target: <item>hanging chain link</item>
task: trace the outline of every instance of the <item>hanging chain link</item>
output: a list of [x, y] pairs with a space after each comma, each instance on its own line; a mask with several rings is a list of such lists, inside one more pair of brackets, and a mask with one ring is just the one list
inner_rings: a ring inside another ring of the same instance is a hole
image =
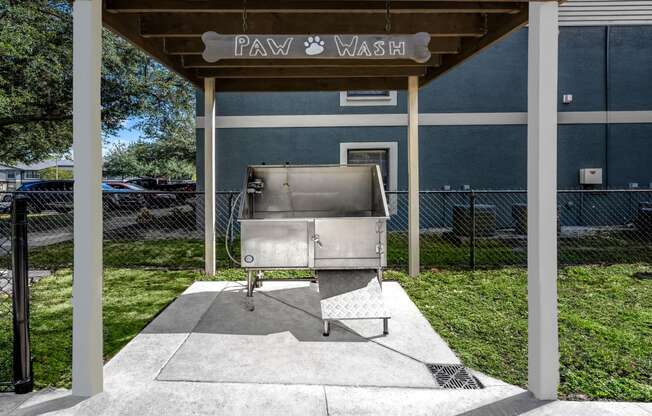
[[243, 0], [242, 15], [242, 23], [243, 33], [246, 33], [248, 28], [247, 13], [247, 0]]
[[385, 3], [386, 8], [385, 19], [385, 30], [388, 34], [391, 30], [391, 25], [390, 6], [390, 0], [386, 0]]

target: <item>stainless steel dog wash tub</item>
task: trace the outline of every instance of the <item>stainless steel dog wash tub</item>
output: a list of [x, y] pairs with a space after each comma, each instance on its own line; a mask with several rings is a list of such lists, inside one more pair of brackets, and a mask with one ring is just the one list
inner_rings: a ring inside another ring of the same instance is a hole
[[324, 334], [328, 334], [330, 320], [379, 318], [384, 320], [386, 333], [388, 316], [381, 298], [382, 269], [386, 266], [386, 234], [389, 212], [379, 167], [374, 165], [267, 166], [267, 165], [247, 167], [239, 214], [241, 242], [241, 264], [248, 272], [247, 295], [251, 297], [257, 282], [264, 270], [285, 269], [313, 269], [319, 281], [324, 323]]

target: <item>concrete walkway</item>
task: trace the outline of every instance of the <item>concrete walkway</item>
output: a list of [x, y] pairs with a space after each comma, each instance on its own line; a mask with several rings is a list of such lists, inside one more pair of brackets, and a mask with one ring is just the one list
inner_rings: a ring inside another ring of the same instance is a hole
[[306, 282], [265, 282], [255, 295], [255, 311], [249, 312], [242, 284], [232, 282], [196, 282], [105, 366], [105, 392], [87, 400], [72, 397], [67, 390], [47, 391], [32, 396], [11, 413], [17, 415], [49, 414], [54, 415], [325, 415], [605, 415], [652, 416], [652, 404], [593, 402], [539, 402], [521, 389], [475, 372], [485, 388], [477, 390], [451, 390], [439, 388], [424, 363], [459, 363], [458, 358], [434, 331], [397, 283], [385, 282], [384, 293], [392, 314], [389, 336], [382, 336], [382, 321], [351, 321], [333, 326], [330, 338], [321, 336], [318, 295]]

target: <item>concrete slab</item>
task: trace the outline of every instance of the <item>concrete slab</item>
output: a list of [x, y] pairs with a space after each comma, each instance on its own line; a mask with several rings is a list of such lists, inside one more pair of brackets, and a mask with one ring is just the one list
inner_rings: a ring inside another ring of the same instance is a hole
[[48, 415], [144, 416], [149, 415], [163, 416], [168, 415], [256, 415], [285, 416], [326, 415], [326, 402], [323, 387], [313, 386], [292, 386], [202, 383], [168, 383], [161, 382], [149, 384], [146, 388], [108, 389], [103, 393], [83, 401], [68, 394], [47, 400], [46, 396], [37, 401], [29, 401], [23, 404], [19, 410], [14, 413], [15, 416]]
[[0, 415], [4, 415], [9, 414], [30, 398], [34, 393], [30, 394], [19, 395], [12, 393], [0, 393]]
[[[479, 390], [408, 389], [376, 388], [326, 387], [330, 416], [341, 415], [412, 415], [416, 416], [461, 415], [468, 411], [484, 407], [489, 404], [501, 401], [511, 397], [521, 398], [529, 394], [517, 387], [507, 385]], [[519, 414], [521, 413], [503, 413], [504, 415]], [[493, 413], [479, 413], [487, 416]], [[522, 406], [518, 410], [525, 410]]]
[[[256, 312], [249, 312], [240, 283], [218, 282], [199, 282], [194, 284], [112, 359], [105, 367], [105, 392], [89, 399], [74, 397], [66, 390], [45, 390], [31, 396], [13, 411], [8, 396], [5, 407], [15, 416], [50, 415], [164, 416], [169, 415], [357, 415], [440, 415], [473, 416], [512, 415], [545, 416], [549, 415], [580, 416], [607, 415], [652, 416], [652, 404], [601, 402], [545, 402], [534, 400], [528, 392], [477, 372], [473, 372], [487, 388], [479, 390], [446, 390], [435, 388], [415, 369], [423, 362], [459, 362], [453, 353], [433, 331], [400, 287], [394, 283], [386, 283], [384, 287], [393, 318], [389, 337], [379, 337], [383, 325], [372, 321], [346, 321], [346, 325], [333, 326], [331, 338], [322, 339], [319, 315], [319, 294], [307, 288], [307, 283], [289, 282], [265, 282], [263, 291], [255, 296]], [[172, 374], [204, 378], [203, 382], [165, 379]], [[360, 381], [367, 383], [383, 383], [376, 386], [353, 385]], [[358, 361], [345, 358], [351, 353]], [[396, 387], [400, 382], [410, 386]]]
[[434, 332], [410, 301], [397, 283], [385, 283], [384, 294], [392, 315], [390, 335], [382, 337], [382, 320], [345, 321], [334, 326], [329, 337], [322, 336], [319, 294], [310, 289], [308, 282], [265, 282], [264, 287], [255, 294], [255, 311], [249, 311], [243, 286], [229, 287], [222, 291], [194, 329], [192, 333], [161, 371], [157, 380], [317, 385], [375, 386], [434, 388], [438, 386], [423, 363], [430, 362], [458, 363], [459, 361], [445, 343]]
[[434, 416], [570, 416], [647, 416], [651, 415], [643, 407], [648, 404], [612, 402], [541, 401], [534, 399], [530, 393], [517, 387], [504, 384], [479, 390], [441, 390], [352, 388], [348, 387], [326, 387], [329, 410], [329, 415], [355, 415], [359, 416], [385, 414], [389, 415]]

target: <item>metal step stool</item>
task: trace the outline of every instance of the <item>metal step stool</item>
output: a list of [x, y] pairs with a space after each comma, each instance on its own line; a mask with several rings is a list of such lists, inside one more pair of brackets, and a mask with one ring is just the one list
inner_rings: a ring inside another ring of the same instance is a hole
[[335, 320], [366, 319], [383, 319], [383, 334], [388, 334], [388, 321], [390, 317], [390, 313], [383, 300], [381, 282], [377, 270], [318, 270], [316, 274], [318, 278], [322, 320], [323, 318], [323, 335], [328, 336], [330, 332], [330, 321]]

